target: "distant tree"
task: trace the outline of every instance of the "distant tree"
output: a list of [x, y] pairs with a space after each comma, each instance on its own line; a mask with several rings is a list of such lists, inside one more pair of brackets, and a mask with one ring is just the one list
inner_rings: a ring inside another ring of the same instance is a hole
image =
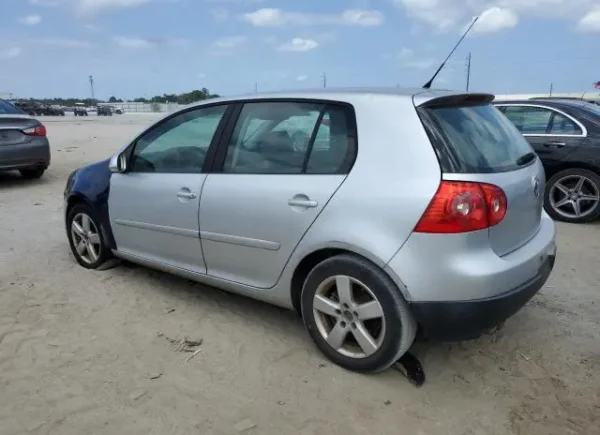
[[111, 96], [108, 101], [110, 103], [114, 103], [118, 101], [116, 97], [115, 96]]

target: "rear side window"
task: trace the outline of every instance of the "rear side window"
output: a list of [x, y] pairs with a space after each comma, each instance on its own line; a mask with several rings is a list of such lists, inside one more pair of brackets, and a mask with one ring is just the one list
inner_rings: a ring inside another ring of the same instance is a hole
[[522, 134], [530, 134], [534, 135], [539, 134], [547, 134], [549, 123], [553, 113], [551, 110], [537, 107], [521, 106], [506, 106], [504, 113], [512, 122]]
[[223, 173], [252, 174], [343, 174], [349, 171], [356, 154], [356, 130], [352, 110], [346, 106], [319, 102], [289, 101], [245, 102], [238, 119], [229, 142], [223, 165]]
[[517, 162], [521, 157], [532, 152], [532, 148], [515, 127], [497, 108], [490, 104], [478, 105], [422, 108], [418, 109], [430, 138], [438, 154], [443, 171], [447, 173], [485, 173], [504, 172], [514, 170], [520, 167]]
[[0, 114], [24, 114], [24, 112], [15, 106], [5, 101], [1, 100], [0, 101]]
[[581, 128], [574, 122], [570, 119], [563, 115], [559, 113], [555, 112], [552, 120], [549, 133], [556, 135], [579, 135], [583, 134]]

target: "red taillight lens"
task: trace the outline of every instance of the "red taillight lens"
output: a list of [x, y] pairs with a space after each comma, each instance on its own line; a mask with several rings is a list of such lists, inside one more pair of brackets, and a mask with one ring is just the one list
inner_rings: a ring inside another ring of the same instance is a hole
[[46, 129], [44, 125], [40, 124], [40, 125], [26, 129], [22, 130], [24, 134], [32, 136], [46, 136]]
[[416, 227], [414, 232], [429, 233], [457, 233], [474, 231], [484, 229], [496, 225], [501, 222], [507, 212], [507, 201], [504, 192], [497, 186], [482, 183], [468, 182], [442, 181], [434, 197]]

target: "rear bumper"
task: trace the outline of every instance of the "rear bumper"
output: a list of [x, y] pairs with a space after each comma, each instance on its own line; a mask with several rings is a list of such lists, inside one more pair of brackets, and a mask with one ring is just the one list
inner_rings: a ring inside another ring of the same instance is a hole
[[50, 165], [51, 156], [49, 143], [47, 137], [35, 137], [29, 142], [16, 145], [0, 145], [0, 170], [22, 169], [40, 166], [46, 168]]
[[484, 332], [500, 324], [505, 320], [513, 315], [529, 301], [539, 290], [547, 280], [554, 266], [555, 258], [555, 252], [551, 255], [548, 255], [542, 264], [537, 275], [533, 279], [510, 291], [494, 297], [476, 300], [449, 302], [419, 302], [411, 304], [412, 311], [422, 329], [423, 335], [428, 339], [443, 341], [455, 341], [473, 339], [478, 337]]

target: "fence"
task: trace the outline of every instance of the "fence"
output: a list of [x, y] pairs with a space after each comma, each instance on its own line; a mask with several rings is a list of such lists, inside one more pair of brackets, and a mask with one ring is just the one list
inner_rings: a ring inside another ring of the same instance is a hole
[[177, 110], [181, 105], [174, 103], [158, 103], [124, 102], [118, 102], [114, 103], [98, 103], [98, 106], [102, 106], [107, 105], [117, 108], [122, 109], [126, 113], [168, 113]]

